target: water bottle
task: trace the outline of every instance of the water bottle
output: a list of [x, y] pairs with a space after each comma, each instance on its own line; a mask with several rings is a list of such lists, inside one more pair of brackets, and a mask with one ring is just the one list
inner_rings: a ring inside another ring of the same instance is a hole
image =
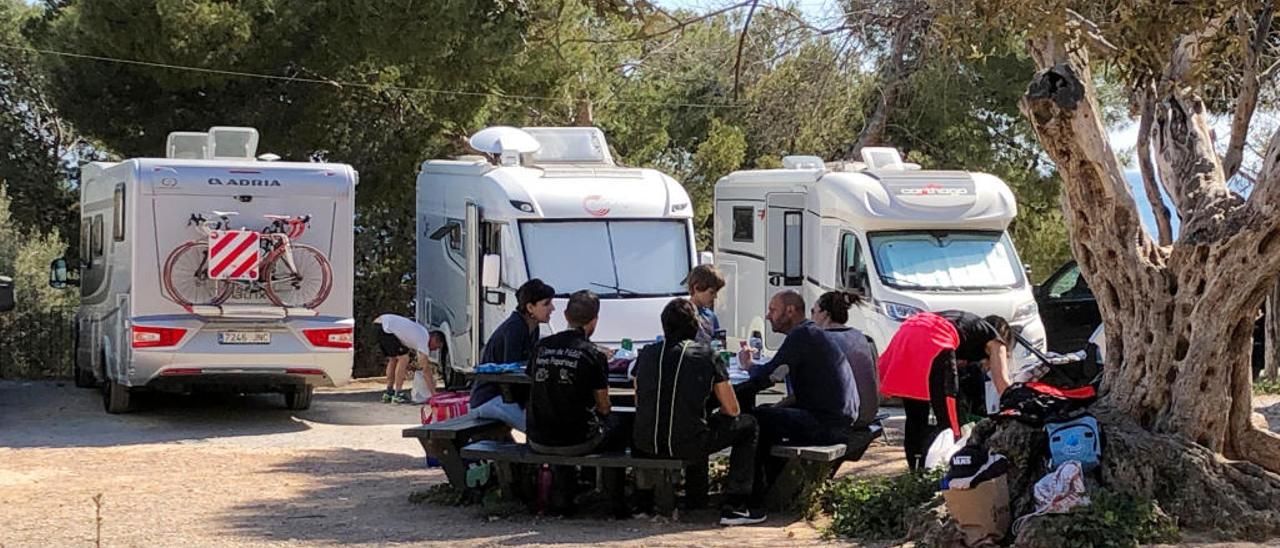
[[755, 354], [758, 356], [763, 352], [763, 342], [761, 334], [759, 331], [752, 331], [749, 341], [749, 346], [753, 349]]

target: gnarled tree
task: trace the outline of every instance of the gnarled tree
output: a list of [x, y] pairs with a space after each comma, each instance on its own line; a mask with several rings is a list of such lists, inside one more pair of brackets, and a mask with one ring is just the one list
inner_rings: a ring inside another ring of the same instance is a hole
[[[1228, 189], [1227, 181], [1240, 164], [1238, 147], [1245, 139], [1233, 135], [1224, 162], [1216, 153], [1203, 91], [1224, 89], [1223, 81], [1237, 81], [1233, 131], [1247, 131], [1260, 85], [1256, 64], [1269, 37], [1271, 3], [1169, 2], [1079, 3], [1080, 13], [1069, 9], [1075, 3], [1058, 1], [1032, 7], [1002, 3], [967, 6], [967, 17], [987, 23], [987, 30], [1025, 28], [1028, 50], [1038, 68], [1020, 105], [1063, 180], [1063, 206], [1074, 254], [1097, 297], [1105, 325], [1107, 365], [1102, 398], [1095, 411], [1110, 432], [1104, 477], [1118, 488], [1154, 498], [1192, 527], [1215, 529], [1229, 536], [1266, 536], [1280, 532], [1280, 441], [1253, 412], [1249, 345], [1258, 308], [1280, 276], [1280, 133], [1271, 139], [1253, 190], [1246, 198]], [[1154, 241], [1141, 226], [1137, 205], [1102, 121], [1091, 57], [1104, 58], [1130, 85], [1151, 144], [1160, 180], [1183, 224], [1179, 236], [1167, 246]], [[1228, 67], [1243, 73], [1226, 75]]]

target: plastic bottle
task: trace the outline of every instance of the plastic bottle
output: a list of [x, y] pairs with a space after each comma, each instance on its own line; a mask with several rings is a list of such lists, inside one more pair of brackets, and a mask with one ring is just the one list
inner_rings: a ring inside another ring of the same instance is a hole
[[758, 357], [763, 352], [763, 342], [761, 334], [759, 331], [752, 331], [749, 341], [749, 345]]

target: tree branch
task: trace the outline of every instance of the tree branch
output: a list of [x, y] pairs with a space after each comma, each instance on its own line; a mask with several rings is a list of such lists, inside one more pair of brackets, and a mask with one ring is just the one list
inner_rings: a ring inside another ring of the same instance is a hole
[[1154, 113], [1154, 99], [1152, 90], [1148, 89], [1142, 95], [1142, 107], [1135, 153], [1137, 157], [1143, 183], [1144, 191], [1151, 207], [1157, 224], [1158, 240], [1159, 245], [1163, 246], [1172, 245], [1172, 234], [1170, 212], [1168, 208], [1164, 203], [1154, 172], [1151, 153], [1150, 138], [1152, 124]]
[[735, 55], [734, 70], [733, 99], [735, 103], [738, 101], [740, 88], [739, 83], [740, 77], [742, 56], [749, 28], [758, 4], [758, 0], [753, 0], [747, 15], [741, 32], [739, 38], [736, 56]]
[[[1268, 0], [1259, 16], [1252, 40], [1248, 40], [1248, 30], [1242, 32], [1242, 36], [1246, 39], [1245, 52], [1245, 64], [1240, 89], [1236, 101], [1236, 108], [1233, 116], [1230, 141], [1223, 159], [1223, 175], [1226, 180], [1232, 179], [1239, 170], [1243, 159], [1243, 150], [1251, 120], [1257, 105], [1260, 87], [1259, 70], [1260, 58], [1268, 36], [1273, 16], [1274, 3]], [[1248, 12], [1241, 8], [1240, 22], [1243, 29], [1248, 29]]]
[[608, 38], [572, 38], [563, 43], [593, 43], [597, 44], [620, 43], [640, 41], [646, 41], [665, 36], [683, 30], [692, 25], [741, 8], [754, 5], [759, 0], [746, 0], [741, 2], [720, 8], [689, 19], [681, 20], [668, 12], [657, 7], [653, 9], [673, 22], [671, 26], [661, 30], [647, 33], [643, 32], [628, 37]]

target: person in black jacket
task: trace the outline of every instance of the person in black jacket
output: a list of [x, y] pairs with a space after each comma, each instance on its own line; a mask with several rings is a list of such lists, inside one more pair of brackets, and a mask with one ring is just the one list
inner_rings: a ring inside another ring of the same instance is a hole
[[[693, 342], [699, 331], [699, 312], [689, 299], [677, 298], [666, 304], [661, 316], [665, 340], [646, 346], [639, 354], [635, 368], [636, 400], [637, 405], [633, 441], [637, 453], [655, 457], [678, 458], [690, 463], [685, 470], [689, 507], [704, 505], [707, 489], [708, 455], [731, 446], [726, 503], [720, 518], [721, 525], [741, 525], [759, 523], [768, 519], [762, 511], [750, 508], [758, 428], [753, 417], [740, 414], [738, 403], [728, 379], [727, 365], [705, 343]], [[719, 403], [719, 411], [708, 416], [708, 401], [713, 395]]]
[[[536, 277], [522, 285], [517, 291], [517, 308], [492, 334], [483, 348], [480, 363], [527, 363], [533, 348], [539, 339], [539, 324], [548, 323], [554, 308], [552, 301], [556, 290]], [[528, 394], [517, 394], [517, 402], [507, 403], [502, 400], [499, 385], [478, 381], [471, 391], [469, 403], [470, 414], [477, 417], [498, 420], [519, 431], [526, 431], [526, 417], [522, 406]]]

